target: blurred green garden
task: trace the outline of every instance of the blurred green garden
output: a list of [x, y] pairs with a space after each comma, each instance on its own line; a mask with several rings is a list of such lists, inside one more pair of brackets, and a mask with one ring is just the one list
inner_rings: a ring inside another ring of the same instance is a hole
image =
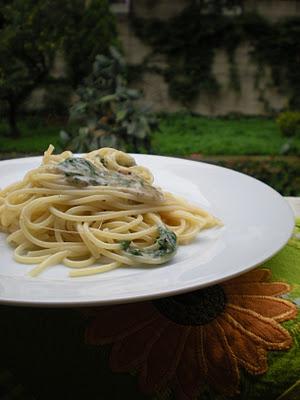
[[[194, 159], [235, 169], [253, 176], [267, 183], [286, 196], [300, 195], [300, 61], [300, 16], [284, 16], [273, 21], [253, 10], [247, 11], [247, 1], [208, 1], [176, 0], [182, 9], [162, 19], [157, 17], [161, 3], [155, 1], [149, 10], [146, 1], [120, 1], [122, 12], [116, 12], [115, 3], [104, 0], [67, 0], [63, 2], [56, 0], [7, 0], [0, 3], [0, 159], [39, 155], [52, 143], [58, 152], [68, 148], [75, 152], [87, 152], [106, 145], [132, 152], [141, 152]], [[250, 70], [253, 87], [249, 93], [249, 76], [243, 75], [243, 59], [238, 57], [240, 49], [245, 50], [245, 43], [250, 44], [247, 53], [255, 66]], [[227, 70], [227, 82], [221, 82], [219, 76], [223, 76]], [[225, 69], [225, 61], [215, 62], [223, 55], [227, 59]], [[134, 39], [138, 44], [132, 50]], [[217, 66], [221, 71], [218, 76]]]

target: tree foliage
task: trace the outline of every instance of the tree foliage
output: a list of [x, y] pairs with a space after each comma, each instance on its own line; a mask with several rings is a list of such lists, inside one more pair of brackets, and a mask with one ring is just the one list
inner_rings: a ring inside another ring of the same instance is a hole
[[[70, 20], [64, 40], [64, 49], [65, 59], [67, 63], [69, 76], [72, 84], [75, 87], [91, 72], [93, 63], [97, 54], [109, 54], [109, 45], [117, 45], [117, 34], [115, 20], [109, 9], [109, 5], [107, 0], [90, 0], [86, 8], [79, 4], [71, 9], [69, 16]], [[83, 2], [75, 0], [79, 3]]]
[[91, 57], [100, 50], [108, 49], [111, 38], [115, 36], [115, 30], [113, 22], [102, 24], [103, 20], [109, 20], [110, 15], [106, 0], [93, 0], [86, 5], [86, 0], [5, 0], [0, 3], [0, 101], [7, 109], [12, 136], [18, 136], [18, 131], [16, 123], [16, 116], [18, 109], [34, 88], [40, 86], [49, 76], [57, 50], [65, 49], [70, 72], [72, 70], [72, 80], [78, 81], [82, 73], [88, 70], [92, 63]]
[[18, 134], [15, 118], [15, 114], [19, 106], [33, 89], [38, 85], [43, 82], [48, 74], [59, 41], [61, 37], [60, 26], [57, 22], [59, 19], [59, 1], [41, 1], [31, 0], [27, 1], [17, 0], [1, 3], [0, 10], [0, 55], [0, 97], [3, 103], [9, 108], [8, 112], [12, 133], [16, 137]]

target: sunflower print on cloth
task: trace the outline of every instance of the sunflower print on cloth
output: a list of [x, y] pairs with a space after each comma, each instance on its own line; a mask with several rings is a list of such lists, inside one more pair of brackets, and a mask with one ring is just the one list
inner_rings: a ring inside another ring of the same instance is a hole
[[290, 288], [288, 284], [280, 282], [270, 282], [271, 272], [266, 269], [256, 269], [218, 285], [190, 293], [150, 302], [105, 307], [89, 310], [91, 319], [86, 329], [86, 343], [93, 345], [112, 344], [110, 356], [110, 368], [116, 372], [137, 372], [140, 388], [146, 394], [154, 394], [170, 386], [174, 389], [178, 399], [195, 399], [208, 384], [218, 393], [230, 396], [239, 393], [240, 367], [253, 375], [262, 374], [267, 371], [267, 350], [288, 350], [292, 345], [292, 337], [279, 323], [293, 318], [297, 315], [296, 305], [278, 296], [288, 292]]

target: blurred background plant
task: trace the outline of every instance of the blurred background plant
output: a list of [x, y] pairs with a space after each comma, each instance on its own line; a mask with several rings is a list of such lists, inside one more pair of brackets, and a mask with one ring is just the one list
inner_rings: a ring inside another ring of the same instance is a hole
[[125, 61], [121, 54], [115, 47], [111, 47], [109, 56], [97, 55], [93, 64], [93, 70], [76, 92], [78, 97], [70, 109], [70, 122], [76, 122], [81, 126], [68, 132], [64, 130], [60, 132], [61, 142], [61, 147], [76, 152], [87, 152], [103, 147], [113, 147], [138, 152], [143, 150], [151, 153], [151, 134], [153, 130], [158, 128], [158, 121], [149, 111], [147, 107], [143, 107], [137, 103], [142, 97], [142, 92], [128, 87], [126, 77], [126, 66]]
[[287, 111], [279, 114], [276, 120], [276, 121], [283, 136], [287, 137], [291, 137], [296, 135], [300, 135], [300, 112], [294, 111]]
[[287, 138], [281, 147], [280, 153], [283, 155], [295, 154], [299, 154], [296, 148], [298, 140], [300, 137], [300, 112], [296, 111], [287, 111], [280, 113], [276, 119], [276, 122], [283, 137]]
[[299, 113], [300, 107], [300, 11], [297, 0], [291, 0], [282, 5], [282, 0], [269, 2], [244, 0], [83, 0], [0, 0], [0, 159], [40, 154], [52, 143], [57, 151], [67, 148], [81, 153], [102, 146], [112, 146], [130, 151], [182, 157], [228, 166], [259, 178], [286, 195], [299, 195], [300, 157]]
[[71, 0], [77, 4], [70, 9], [68, 17], [70, 20], [66, 28], [66, 33], [64, 37], [63, 44], [64, 56], [67, 66], [66, 74], [73, 88], [76, 88], [83, 80], [92, 71], [93, 63], [97, 54], [109, 54], [109, 46], [115, 46], [120, 47], [121, 45], [118, 36], [115, 16], [111, 13], [108, 0]]
[[2, 115], [6, 115], [9, 125], [9, 134], [15, 138], [20, 137], [20, 133], [17, 123], [17, 117], [24, 102], [35, 88], [47, 84], [58, 50], [64, 54], [68, 72], [66, 80], [68, 84], [75, 85], [90, 71], [95, 54], [108, 52], [109, 44], [117, 42], [115, 22], [109, 10], [108, 2], [104, 0], [91, 0], [88, 4], [83, 0], [1, 0], [0, 5], [0, 98]]

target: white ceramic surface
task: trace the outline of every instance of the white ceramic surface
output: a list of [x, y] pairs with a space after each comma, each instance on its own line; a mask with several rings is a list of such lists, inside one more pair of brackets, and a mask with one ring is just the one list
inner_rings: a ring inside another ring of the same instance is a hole
[[[231, 170], [203, 163], [174, 158], [144, 155], [134, 155], [137, 163], [149, 167], [155, 176], [155, 184], [169, 191], [187, 198], [191, 202], [204, 208], [220, 218], [224, 223], [224, 227], [199, 233], [197, 240], [189, 245], [180, 247], [174, 259], [165, 265], [152, 267], [121, 268], [103, 274], [90, 277], [72, 278], [67, 277], [68, 269], [60, 265], [50, 268], [37, 279], [26, 276], [31, 266], [17, 264], [12, 257], [12, 249], [7, 245], [5, 235], [0, 232], [0, 302], [20, 305], [43, 306], [77, 306], [131, 302], [177, 294], [211, 285], [242, 273], [260, 264], [272, 256], [283, 247], [291, 235], [294, 223], [293, 213], [285, 199], [268, 186], [253, 178]], [[24, 173], [40, 163], [40, 157], [0, 161], [0, 184], [1, 188], [23, 177]]]

